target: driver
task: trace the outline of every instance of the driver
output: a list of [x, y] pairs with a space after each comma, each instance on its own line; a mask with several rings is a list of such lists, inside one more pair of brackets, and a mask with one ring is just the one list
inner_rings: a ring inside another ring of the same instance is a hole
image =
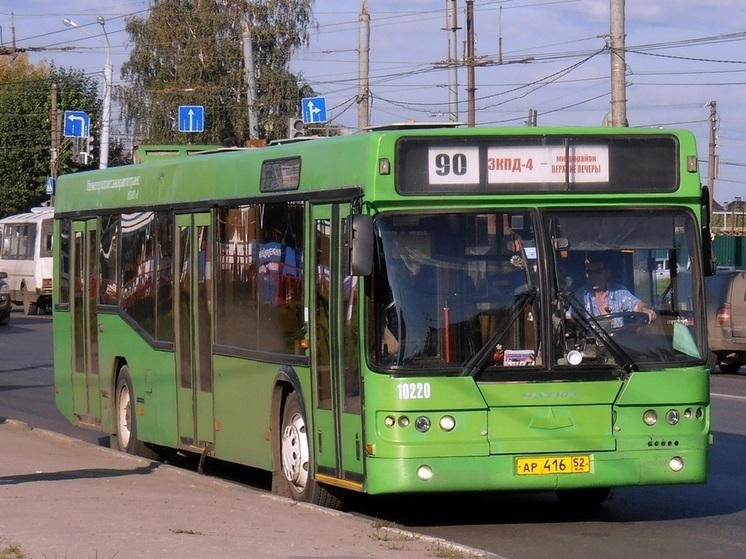
[[634, 295], [627, 289], [621, 285], [609, 282], [610, 272], [602, 259], [595, 261], [586, 261], [586, 272], [587, 284], [583, 292], [583, 302], [586, 310], [595, 316], [600, 316], [624, 312], [639, 312], [647, 314], [650, 323], [657, 318], [656, 312], [645, 303]]

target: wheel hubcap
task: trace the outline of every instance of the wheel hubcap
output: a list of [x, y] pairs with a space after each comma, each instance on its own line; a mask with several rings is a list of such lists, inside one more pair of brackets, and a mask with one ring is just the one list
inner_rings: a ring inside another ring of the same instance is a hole
[[128, 447], [131, 434], [131, 401], [129, 392], [126, 387], [122, 387], [119, 394], [118, 417], [118, 435], [121, 448], [125, 449]]
[[305, 424], [301, 415], [297, 413], [292, 416], [290, 423], [284, 427], [281, 446], [283, 471], [286, 478], [295, 488], [298, 492], [302, 492], [306, 486], [308, 478], [309, 450]]

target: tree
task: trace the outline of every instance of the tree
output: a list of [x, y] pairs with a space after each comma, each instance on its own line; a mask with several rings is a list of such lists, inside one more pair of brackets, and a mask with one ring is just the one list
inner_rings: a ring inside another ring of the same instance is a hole
[[[138, 138], [147, 143], [241, 143], [248, 138], [247, 86], [245, 82], [242, 49], [242, 34], [246, 26], [250, 27], [257, 70], [257, 92], [260, 136], [266, 140], [285, 136], [288, 116], [296, 113], [301, 98], [312, 93], [311, 88], [289, 70], [290, 57], [295, 50], [307, 43], [313, 0], [162, 0], [154, 3], [147, 17], [131, 17], [126, 26], [132, 45], [130, 57], [122, 68], [122, 78], [129, 86], [117, 89], [115, 94], [122, 107], [123, 117]], [[177, 111], [180, 105], [202, 105], [205, 110], [205, 132], [184, 134], [178, 131]]]
[[[37, 67], [30, 64], [25, 54], [4, 58], [0, 63], [0, 216], [10, 215], [24, 211], [46, 199], [45, 184], [50, 171], [51, 123], [50, 115], [52, 83], [58, 84], [58, 109], [83, 110], [89, 114], [92, 122], [99, 119], [101, 104], [98, 98], [96, 82], [79, 71], [61, 69], [43, 64]], [[59, 158], [59, 173], [78, 170], [72, 163], [72, 144], [68, 139], [61, 147]]]

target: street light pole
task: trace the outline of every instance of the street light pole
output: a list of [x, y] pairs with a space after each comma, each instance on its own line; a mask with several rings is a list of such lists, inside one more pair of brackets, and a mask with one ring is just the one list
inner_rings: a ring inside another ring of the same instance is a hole
[[[100, 162], [99, 169], [108, 168], [110, 127], [111, 119], [111, 95], [113, 75], [113, 65], [111, 59], [110, 45], [103, 16], [98, 16], [97, 21], [101, 26], [105, 37], [105, 41], [99, 41], [105, 45], [107, 57], [104, 69], [104, 93], [103, 112], [101, 122], [100, 149]], [[85, 33], [94, 38], [94, 36], [78, 26], [75, 22], [67, 18], [62, 21], [67, 26], [81, 29]]]
[[109, 143], [111, 116], [111, 95], [113, 71], [113, 65], [111, 61], [110, 46], [107, 32], [105, 26], [105, 21], [103, 17], [99, 16], [96, 21], [101, 25], [104, 35], [106, 44], [107, 56], [106, 63], [104, 69], [104, 76], [105, 86], [101, 136], [100, 143], [100, 168], [108, 168], [109, 147]]

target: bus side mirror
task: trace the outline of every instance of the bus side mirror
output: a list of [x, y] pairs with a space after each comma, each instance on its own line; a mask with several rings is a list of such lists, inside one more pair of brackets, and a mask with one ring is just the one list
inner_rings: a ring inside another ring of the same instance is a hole
[[351, 216], [350, 220], [351, 226], [348, 231], [349, 260], [351, 276], [367, 276], [372, 273], [374, 244], [373, 220], [371, 215], [356, 214]]
[[714, 253], [713, 246], [711, 228], [711, 210], [709, 189], [707, 185], [702, 185], [701, 198], [701, 216], [702, 221], [701, 234], [701, 238], [703, 253], [703, 272], [705, 276], [709, 276], [714, 275], [717, 268], [717, 259]]

